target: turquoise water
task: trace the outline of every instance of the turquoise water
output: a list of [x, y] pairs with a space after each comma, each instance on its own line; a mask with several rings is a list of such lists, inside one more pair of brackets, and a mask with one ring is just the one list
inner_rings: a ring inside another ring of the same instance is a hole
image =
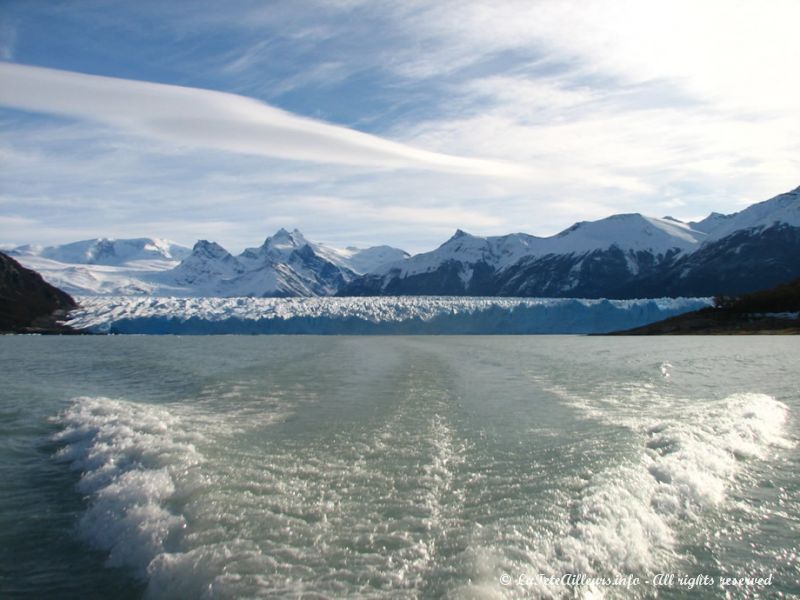
[[[0, 338], [0, 598], [417, 598], [652, 598], [787, 598], [799, 596], [800, 484], [798, 339], [789, 337], [685, 338], [488, 337], [7, 337]], [[766, 577], [739, 587], [721, 578]]]

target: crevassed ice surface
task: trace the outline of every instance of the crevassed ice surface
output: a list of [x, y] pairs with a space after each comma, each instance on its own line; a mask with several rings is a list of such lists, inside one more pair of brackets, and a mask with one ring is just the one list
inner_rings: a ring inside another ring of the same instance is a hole
[[[643, 338], [529, 337], [175, 337], [117, 336], [64, 338], [21, 336], [0, 339], [4, 384], [0, 389], [0, 560], [2, 597], [115, 598], [638, 598], [796, 598], [800, 593], [798, 555], [800, 512], [797, 339], [786, 337]], [[571, 586], [545, 581], [569, 573], [608, 578], [635, 576], [647, 581], [662, 572], [694, 577], [771, 577], [771, 586], [722, 587], [641, 584], [633, 587]]]
[[122, 296], [118, 297], [80, 297], [81, 308], [70, 314], [69, 325], [101, 332], [142, 333], [395, 333], [599, 333], [639, 326], [710, 305], [711, 300], [706, 298], [672, 298], [629, 300], [608, 300], [553, 298], [389, 297], [309, 298], [190, 298]]

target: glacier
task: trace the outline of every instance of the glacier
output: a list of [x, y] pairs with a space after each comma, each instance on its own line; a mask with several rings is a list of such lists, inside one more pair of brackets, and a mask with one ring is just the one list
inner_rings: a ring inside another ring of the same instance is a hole
[[548, 298], [440, 297], [424, 296], [402, 297], [366, 297], [234, 298], [200, 297], [87, 296], [78, 298], [80, 307], [68, 314], [66, 324], [95, 333], [126, 334], [170, 334], [179, 335], [232, 334], [412, 335], [423, 334], [577, 334], [604, 333], [636, 327], [712, 305], [711, 298], [672, 298], [627, 300]]

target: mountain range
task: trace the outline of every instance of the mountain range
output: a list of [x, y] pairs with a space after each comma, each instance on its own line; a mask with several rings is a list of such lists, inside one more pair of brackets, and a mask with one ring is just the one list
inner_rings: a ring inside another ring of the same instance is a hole
[[132, 295], [229, 297], [238, 296], [310, 296], [333, 295], [346, 284], [364, 273], [380, 269], [385, 264], [408, 258], [407, 252], [387, 246], [379, 246], [363, 249], [352, 247], [341, 249], [309, 241], [296, 229], [291, 232], [281, 229], [258, 247], [248, 248], [236, 257], [214, 241], [200, 240], [191, 249], [166, 240], [149, 238], [119, 239], [101, 238], [48, 247], [33, 245], [20, 246], [7, 252], [26, 266], [39, 272], [48, 282], [74, 295]]
[[700, 296], [744, 293], [773, 286], [800, 275], [800, 187], [730, 215], [712, 214], [702, 221], [685, 223], [669, 217], [655, 218], [634, 214], [615, 215], [598, 221], [577, 223], [555, 236], [538, 237], [520, 233], [494, 237], [479, 237], [460, 231], [435, 250], [384, 267], [350, 282], [339, 291], [339, 295], [448, 295], [613, 298]]
[[622, 214], [591, 222], [579, 222], [554, 236], [541, 237], [520, 233], [482, 238], [459, 230], [437, 249], [413, 256], [390, 246], [340, 249], [309, 241], [298, 231], [280, 230], [261, 245], [234, 256], [218, 244], [201, 239], [190, 249], [165, 240], [143, 238], [124, 240], [98, 239], [51, 247], [21, 246], [9, 252], [28, 267], [39, 271], [47, 281], [73, 294], [187, 296], [311, 296], [436, 295], [614, 298], [701, 296], [744, 293], [773, 286], [800, 275], [800, 188], [729, 215], [714, 213], [699, 222], [682, 222], [671, 217], [657, 218], [634, 214]]
[[189, 255], [176, 267], [155, 277], [163, 289], [192, 290], [192, 295], [233, 297], [231, 296], [320, 296], [333, 295], [361, 274], [382, 268], [384, 264], [406, 259], [409, 255], [401, 250], [387, 246], [381, 246], [364, 249], [351, 248], [339, 249], [308, 241], [297, 229], [291, 232], [281, 228], [275, 235], [268, 237], [260, 247], [249, 248], [236, 257], [216, 243], [203, 240], [197, 242]]

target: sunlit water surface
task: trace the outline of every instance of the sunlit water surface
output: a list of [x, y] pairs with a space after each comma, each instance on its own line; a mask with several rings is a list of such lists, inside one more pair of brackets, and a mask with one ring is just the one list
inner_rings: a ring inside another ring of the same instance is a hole
[[[0, 338], [0, 598], [514, 598], [787, 598], [800, 596], [800, 457], [798, 450], [800, 340], [791, 337], [679, 338], [497, 337], [6, 337]], [[768, 577], [772, 583], [723, 587], [721, 577]], [[581, 586], [561, 579], [569, 573], [587, 577]], [[672, 584], [657, 575], [675, 573]]]

